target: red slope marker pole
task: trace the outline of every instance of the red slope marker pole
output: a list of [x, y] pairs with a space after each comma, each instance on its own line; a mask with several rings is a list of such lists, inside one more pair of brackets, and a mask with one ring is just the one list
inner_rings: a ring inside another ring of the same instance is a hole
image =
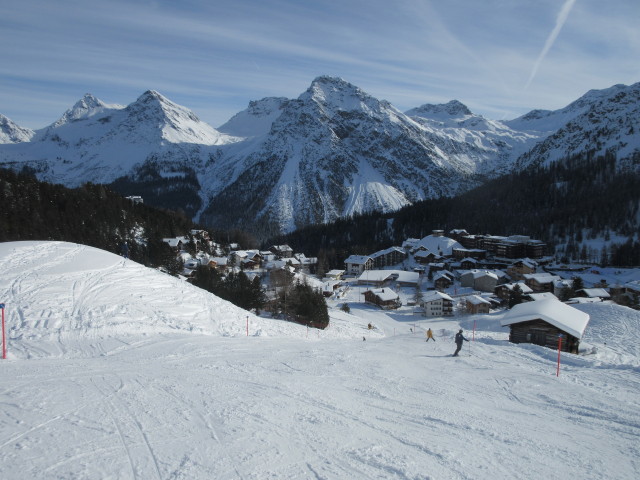
[[2, 311], [2, 358], [6, 360], [6, 344], [5, 323], [5, 304], [0, 304], [0, 308]]
[[557, 372], [556, 376], [559, 377], [560, 366], [561, 354], [562, 339], [562, 335], [561, 333], [558, 337], [558, 353], [557, 368]]

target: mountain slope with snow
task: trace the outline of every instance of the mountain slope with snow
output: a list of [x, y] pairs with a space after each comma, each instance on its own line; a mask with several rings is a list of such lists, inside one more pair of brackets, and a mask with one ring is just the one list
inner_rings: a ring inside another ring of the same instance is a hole
[[555, 125], [560, 125], [550, 135], [516, 160], [515, 169], [522, 169], [532, 165], [538, 166], [545, 165], [573, 156], [588, 153], [595, 156], [612, 155], [617, 159], [617, 166], [621, 170], [640, 172], [640, 82], [630, 86], [619, 85], [600, 91], [591, 91], [562, 110], [542, 115], [538, 118], [522, 118], [512, 123], [522, 128], [549, 128]]
[[[617, 305], [589, 304], [578, 306], [590, 315], [582, 355], [563, 354], [560, 376], [556, 376], [557, 352], [534, 345], [510, 345], [500, 324], [501, 314], [422, 319], [407, 307], [389, 313], [360, 303], [357, 289], [350, 290], [343, 299], [330, 299], [331, 324], [324, 332], [249, 315], [249, 337], [246, 333], [246, 313], [185, 283], [110, 254], [79, 245], [56, 242], [18, 242], [0, 246], [0, 297], [5, 302], [9, 358], [0, 362], [0, 476], [17, 480], [37, 478], [280, 478], [357, 478], [527, 479], [532, 477], [633, 480], [640, 474], [640, 427], [638, 423], [640, 351], [632, 340], [640, 334], [640, 313]], [[466, 343], [460, 357], [452, 358], [454, 333], [461, 325], [472, 342]], [[431, 326], [437, 341], [424, 343], [424, 331]], [[339, 309], [344, 301], [351, 305], [350, 315]]]
[[386, 102], [377, 100], [348, 82], [332, 77], [318, 77], [298, 99], [287, 102], [271, 125], [269, 132], [245, 159], [246, 169], [219, 192], [212, 192], [210, 206], [202, 213], [203, 222], [221, 225], [228, 221], [230, 209], [246, 214], [245, 226], [257, 223], [270, 232], [288, 231], [304, 225], [331, 221], [339, 217], [374, 210], [390, 211], [425, 198], [454, 195], [475, 182], [475, 164], [468, 159], [448, 157], [425, 137], [422, 127]]
[[35, 134], [32, 130], [21, 127], [4, 115], [0, 114], [0, 144], [10, 144], [30, 141]]
[[88, 93], [52, 125], [33, 133], [4, 119], [0, 133], [0, 164], [19, 170], [26, 167], [41, 179], [74, 187], [86, 182], [108, 183], [125, 195], [144, 194], [147, 204], [183, 210], [199, 222], [222, 228], [243, 228], [262, 238], [310, 224], [328, 222], [344, 216], [376, 210], [391, 211], [423, 199], [457, 195], [490, 178], [575, 155], [615, 153], [622, 169], [637, 169], [640, 147], [638, 139], [638, 84], [591, 91], [561, 110], [551, 111], [536, 110], [512, 121], [494, 121], [475, 114], [460, 102], [455, 100], [443, 105], [423, 105], [403, 113], [340, 78], [320, 76], [297, 99], [267, 98], [252, 102], [217, 130], [199, 120], [194, 113], [153, 91], [147, 91], [129, 106], [108, 105]]

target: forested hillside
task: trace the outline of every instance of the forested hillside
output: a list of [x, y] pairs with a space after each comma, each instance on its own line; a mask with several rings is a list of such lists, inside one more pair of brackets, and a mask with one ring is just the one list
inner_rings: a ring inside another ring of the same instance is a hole
[[[386, 215], [373, 213], [342, 220], [329, 224], [310, 227], [273, 239], [268, 243], [288, 243], [295, 251], [316, 252], [327, 268], [340, 267], [340, 263], [350, 253], [369, 254], [392, 245], [400, 245], [405, 238], [426, 236], [434, 229], [466, 229], [469, 233], [501, 235], [522, 234], [545, 241], [552, 247], [562, 244], [562, 253], [568, 261], [593, 260], [613, 265], [640, 265], [640, 244], [638, 237], [640, 221], [640, 177], [637, 172], [619, 169], [613, 154], [595, 158], [592, 154], [585, 154], [543, 167], [532, 168], [522, 172], [502, 177], [457, 197], [423, 201]], [[625, 239], [597, 253], [597, 259], [587, 245], [587, 240], [599, 238], [607, 241], [615, 234]], [[633, 158], [633, 166], [640, 165], [640, 158]]]
[[0, 241], [39, 240], [56, 240], [73, 242], [92, 246], [119, 254], [122, 242], [128, 242], [131, 258], [141, 263], [154, 266], [166, 264], [174, 256], [167, 245], [161, 241], [163, 237], [173, 237], [186, 234], [196, 226], [185, 217], [170, 211], [163, 211], [140, 204], [136, 204], [112, 192], [102, 185], [87, 184], [75, 189], [38, 181], [31, 175], [0, 169]]

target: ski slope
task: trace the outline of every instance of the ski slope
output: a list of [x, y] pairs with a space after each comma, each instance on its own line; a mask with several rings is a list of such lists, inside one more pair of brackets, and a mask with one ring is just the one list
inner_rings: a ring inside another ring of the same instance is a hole
[[[640, 386], [638, 350], [633, 344], [640, 330], [640, 312], [604, 303], [579, 306], [592, 316], [585, 338], [583, 356], [563, 355], [560, 376], [556, 377], [556, 352], [538, 346], [509, 344], [498, 314], [437, 319], [417, 317], [406, 306], [395, 312], [384, 312], [358, 303], [360, 288], [349, 291], [343, 299], [330, 299], [332, 322], [325, 332], [253, 316], [185, 283], [122, 258], [90, 247], [58, 242], [21, 242], [0, 244], [0, 300], [5, 303], [9, 341], [8, 360], [0, 360], [0, 478], [15, 479], [53, 478], [114, 479], [390, 479], [514, 479], [547, 478], [634, 479], [640, 477]], [[452, 358], [454, 333], [461, 325], [469, 339], [476, 323], [475, 341], [465, 344], [461, 357]], [[424, 329], [432, 327], [437, 341], [425, 343]], [[351, 307], [350, 315], [338, 309], [345, 300]]]

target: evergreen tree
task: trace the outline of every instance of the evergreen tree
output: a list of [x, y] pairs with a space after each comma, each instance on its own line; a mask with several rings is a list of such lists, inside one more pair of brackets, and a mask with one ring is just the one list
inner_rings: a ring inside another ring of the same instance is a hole
[[509, 298], [508, 305], [509, 309], [516, 305], [521, 303], [524, 301], [523, 296], [523, 292], [521, 288], [518, 284], [516, 284], [509, 294]]
[[582, 289], [584, 289], [584, 283], [581, 277], [577, 276], [573, 276], [575, 277], [572, 277], [572, 288], [574, 292], [574, 293]]

